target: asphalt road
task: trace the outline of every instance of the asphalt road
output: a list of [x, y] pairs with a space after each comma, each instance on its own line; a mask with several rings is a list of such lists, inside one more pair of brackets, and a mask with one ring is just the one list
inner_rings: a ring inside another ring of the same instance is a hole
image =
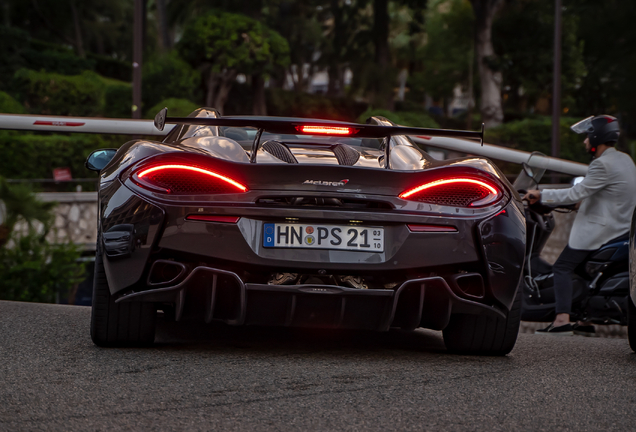
[[328, 332], [190, 325], [162, 325], [159, 345], [148, 349], [99, 349], [92, 344], [88, 332], [90, 309], [84, 307], [0, 302], [0, 430], [10, 430], [315, 430], [574, 430], [634, 430], [636, 426], [636, 358], [625, 339], [558, 338], [521, 334], [513, 353], [503, 358], [447, 355], [440, 333], [429, 331], [376, 333], [358, 332]]

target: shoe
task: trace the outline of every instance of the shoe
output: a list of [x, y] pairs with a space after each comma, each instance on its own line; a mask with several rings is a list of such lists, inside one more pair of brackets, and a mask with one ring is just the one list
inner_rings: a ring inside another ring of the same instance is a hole
[[599, 337], [596, 333], [595, 328], [593, 325], [583, 325], [575, 324], [573, 327], [573, 334], [588, 337]]
[[573, 336], [573, 326], [570, 324], [568, 324], [556, 327], [551, 323], [549, 326], [543, 329], [539, 329], [535, 331], [535, 334], [543, 335], [556, 336]]

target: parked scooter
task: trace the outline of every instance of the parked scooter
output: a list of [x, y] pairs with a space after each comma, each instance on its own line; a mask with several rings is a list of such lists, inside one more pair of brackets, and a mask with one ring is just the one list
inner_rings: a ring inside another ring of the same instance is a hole
[[[599, 324], [627, 324], [627, 317], [629, 289], [629, 232], [624, 235], [611, 240], [589, 255], [575, 270], [573, 285], [573, 301], [571, 319]], [[539, 203], [525, 206], [527, 235], [521, 319], [534, 322], [549, 322], [555, 319], [555, 301], [552, 266], [539, 256], [555, 227], [553, 212], [572, 212], [575, 206], [546, 206]], [[531, 189], [536, 189], [545, 169], [536, 167], [546, 166], [541, 159], [546, 157], [534, 152], [513, 185], [522, 194]]]

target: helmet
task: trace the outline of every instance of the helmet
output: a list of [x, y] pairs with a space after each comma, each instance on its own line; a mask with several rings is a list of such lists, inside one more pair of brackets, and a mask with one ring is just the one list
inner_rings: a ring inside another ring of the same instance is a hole
[[594, 154], [599, 144], [613, 144], [617, 142], [620, 134], [620, 127], [617, 118], [607, 115], [601, 115], [599, 116], [591, 116], [571, 126], [571, 129], [578, 134], [587, 133], [591, 147], [591, 153]]

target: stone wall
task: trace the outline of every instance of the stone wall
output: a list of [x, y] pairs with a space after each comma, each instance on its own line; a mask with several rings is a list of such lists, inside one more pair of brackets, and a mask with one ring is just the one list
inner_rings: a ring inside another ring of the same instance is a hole
[[66, 242], [70, 241], [74, 243], [83, 245], [87, 251], [95, 250], [97, 234], [97, 192], [70, 192], [66, 193], [38, 193], [38, 198], [44, 201], [54, 201], [58, 203], [54, 210], [55, 216], [55, 220], [54, 225], [47, 239], [52, 242]]

